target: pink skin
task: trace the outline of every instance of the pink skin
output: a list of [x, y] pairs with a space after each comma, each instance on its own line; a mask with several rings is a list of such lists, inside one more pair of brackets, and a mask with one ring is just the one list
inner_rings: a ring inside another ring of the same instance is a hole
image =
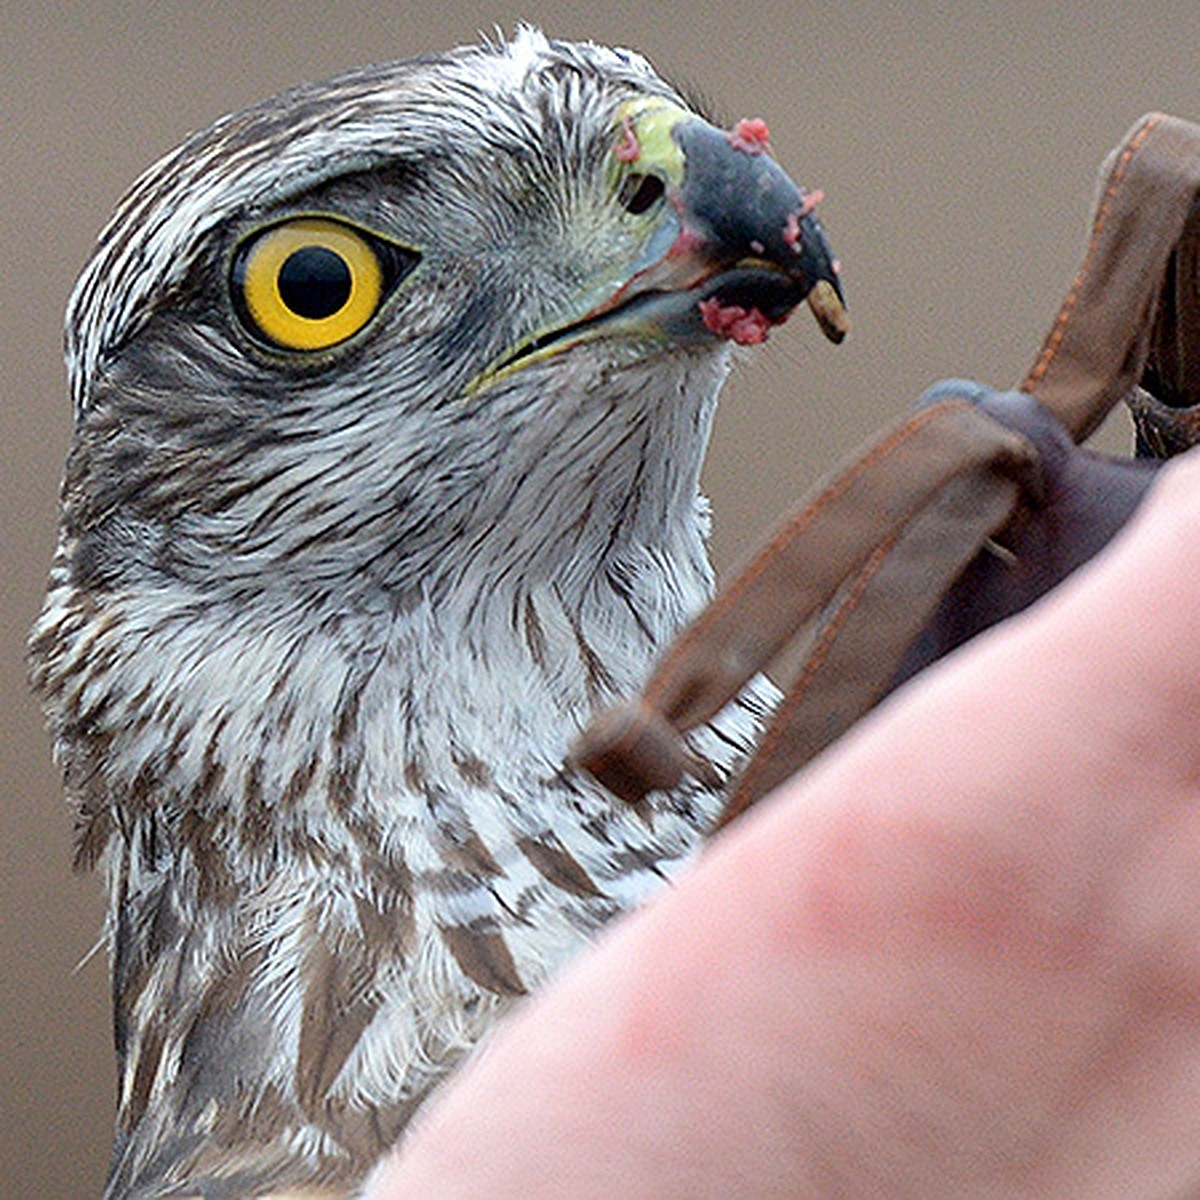
[[783, 233], [783, 240], [791, 249], [797, 253], [801, 252], [801, 235], [800, 214], [797, 212], [788, 214]]
[[974, 642], [895, 695], [840, 744], [722, 835], [674, 887], [615, 927], [520, 1010], [445, 1090], [366, 1192], [373, 1200], [416, 1195], [499, 1198], [650, 1196], [663, 1198], [888, 1196], [918, 1198], [1161, 1197], [1199, 1194], [1200, 1152], [1200, 620], [1200, 456], [1170, 467], [1131, 526], [1105, 553], [1031, 610]]
[[823, 189], [815, 189], [805, 194], [799, 213], [800, 220], [811, 213], [824, 199], [825, 195]]
[[[704, 325], [717, 336], [744, 345], [755, 345], [764, 342], [772, 325], [784, 323], [788, 315], [772, 320], [756, 308], [747, 309], [734, 305], [725, 305], [715, 297], [697, 302]], [[695, 286], [712, 270], [704, 255], [706, 242], [703, 236], [685, 224], [666, 254], [667, 262], [692, 261], [695, 268], [694, 279], [674, 279], [674, 286]], [[611, 307], [628, 289], [623, 287], [605, 307]]]
[[795, 212], [788, 214], [782, 236], [784, 241], [794, 252], [798, 253], [802, 251], [801, 239], [802, 235], [801, 223], [804, 218], [809, 215], [824, 198], [824, 192], [820, 189], [816, 189], [807, 193], [802, 200], [801, 207]]
[[768, 151], [770, 136], [766, 122], [759, 118], [739, 120], [728, 135], [729, 144], [741, 152], [753, 155], [761, 154]]
[[707, 243], [703, 236], [693, 229], [685, 225], [669, 248], [667, 254], [667, 259], [672, 260], [687, 256], [699, 257]]
[[740, 345], [756, 345], [765, 341], [772, 325], [782, 323], [782, 319], [773, 321], [756, 308], [746, 309], [736, 305], [723, 305], [716, 297], [697, 302], [705, 326], [718, 337], [729, 339]]
[[640, 156], [641, 152], [640, 144], [633, 126], [632, 118], [625, 116], [622, 122], [622, 129], [621, 140], [615, 148], [614, 153], [618, 160], [625, 163], [636, 162]]

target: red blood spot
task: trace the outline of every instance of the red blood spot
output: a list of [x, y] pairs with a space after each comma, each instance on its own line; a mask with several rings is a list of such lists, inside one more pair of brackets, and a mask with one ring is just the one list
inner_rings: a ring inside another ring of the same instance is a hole
[[765, 341], [773, 322], [757, 308], [746, 309], [736, 305], [724, 305], [714, 297], [699, 302], [698, 306], [705, 325], [715, 335], [735, 341], [738, 345], [755, 345]]
[[632, 118], [626, 114], [622, 121], [622, 129], [621, 140], [616, 147], [614, 152], [616, 157], [619, 161], [629, 163], [636, 162], [640, 156], [641, 150], [640, 144], [633, 126]]
[[799, 216], [802, 218], [810, 214], [816, 206], [824, 200], [825, 194], [822, 189], [814, 189], [806, 194], [803, 198]]
[[799, 254], [801, 248], [801, 221], [810, 214], [813, 210], [824, 198], [824, 191], [817, 189], [804, 194], [799, 210], [788, 214], [782, 235], [785, 243]]
[[769, 132], [766, 122], [759, 118], [739, 120], [727, 136], [730, 144], [734, 149], [753, 155], [761, 154], [769, 148]]
[[671, 259], [697, 252], [705, 245], [705, 238], [694, 229], [684, 226], [668, 250], [666, 258]]

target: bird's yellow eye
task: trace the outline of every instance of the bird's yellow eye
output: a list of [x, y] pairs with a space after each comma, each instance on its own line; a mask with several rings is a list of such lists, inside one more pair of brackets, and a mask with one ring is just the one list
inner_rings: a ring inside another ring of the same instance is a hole
[[[244, 242], [235, 253], [232, 269], [232, 294], [238, 314], [252, 333], [279, 347], [297, 351], [319, 351], [338, 344], [361, 330], [378, 310], [388, 286], [398, 274], [395, 259], [404, 252], [390, 247], [336, 220], [304, 216], [267, 228]], [[415, 260], [415, 255], [408, 257], [409, 267]]]

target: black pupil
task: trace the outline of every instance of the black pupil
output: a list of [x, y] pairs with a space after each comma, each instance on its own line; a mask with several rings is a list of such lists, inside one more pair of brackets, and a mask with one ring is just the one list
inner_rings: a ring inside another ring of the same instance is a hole
[[351, 273], [344, 259], [333, 251], [321, 246], [309, 246], [297, 250], [287, 257], [279, 271], [278, 288], [281, 299], [290, 311], [304, 319], [318, 320], [330, 317], [344, 307], [350, 296], [352, 285]]
[[655, 175], [639, 174], [635, 173], [628, 176], [624, 181], [620, 190], [619, 201], [630, 214], [639, 215], [650, 209], [661, 197], [665, 191], [665, 186], [662, 180]]

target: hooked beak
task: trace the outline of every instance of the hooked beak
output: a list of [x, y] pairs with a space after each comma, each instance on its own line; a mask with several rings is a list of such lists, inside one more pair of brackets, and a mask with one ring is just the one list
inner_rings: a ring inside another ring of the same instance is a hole
[[661, 215], [631, 273], [572, 321], [535, 333], [477, 380], [476, 387], [581, 342], [625, 334], [654, 336], [683, 342], [720, 338], [751, 345], [765, 340], [770, 328], [783, 322], [805, 300], [826, 337], [837, 344], [847, 335], [848, 323], [838, 264], [814, 209], [822, 194], [798, 187], [768, 153], [766, 126], [760, 121], [742, 121], [727, 132], [663, 100], [628, 106], [613, 153], [626, 184], [651, 179], [662, 194]]
[[677, 122], [672, 134], [684, 158], [683, 182], [670, 196], [680, 221], [679, 234], [663, 259], [633, 278], [625, 298], [654, 291], [694, 293], [694, 306], [704, 326], [713, 334], [747, 344], [763, 341], [770, 327], [785, 320], [800, 302], [806, 299], [824, 335], [837, 344], [849, 329], [838, 264], [814, 210], [822, 195], [799, 188], [767, 152], [766, 126], [760, 121], [741, 121], [731, 133], [723, 131], [694, 116]]

